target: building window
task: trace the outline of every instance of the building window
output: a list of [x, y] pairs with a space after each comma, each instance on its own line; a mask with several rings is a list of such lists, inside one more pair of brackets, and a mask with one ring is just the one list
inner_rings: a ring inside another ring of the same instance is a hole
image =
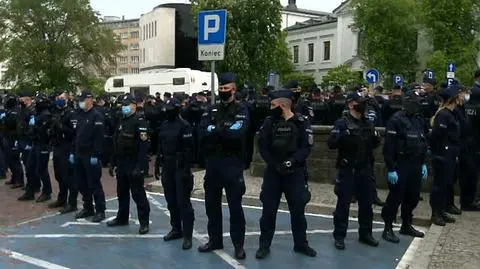
[[130, 33], [131, 38], [139, 38], [139, 32], [137, 31], [133, 32]]
[[134, 63], [139, 63], [139, 58], [141, 57], [137, 56], [131, 56], [131, 62]]
[[131, 44], [130, 47], [131, 50], [139, 50], [139, 44], [137, 43], [133, 43], [135, 44]]
[[146, 61], [146, 58], [145, 47], [143, 50], [143, 63], [147, 62]]
[[157, 21], [154, 22], [154, 27], [155, 37], [157, 37]]
[[127, 39], [128, 37], [128, 33], [125, 32], [120, 34], [121, 39]]
[[128, 74], [128, 68], [120, 68], [119, 71], [120, 74]]
[[119, 56], [117, 61], [122, 64], [126, 64], [128, 61], [128, 57]]
[[153, 39], [154, 35], [153, 22], [151, 22], [150, 25], [150, 31], [151, 31], [150, 35]]
[[297, 45], [293, 47], [293, 62], [295, 63], [299, 63], [299, 46]]
[[331, 55], [330, 52], [331, 46], [331, 42], [329, 41], [325, 41], [324, 44], [324, 55], [323, 60], [327, 61], [330, 60]]
[[139, 68], [133, 68], [131, 69], [132, 73], [133, 74], [139, 74]]
[[143, 29], [143, 40], [146, 40], [146, 27], [144, 24]]
[[309, 44], [308, 45], [308, 62], [313, 62], [314, 60], [314, 45], [315, 44], [311, 43]]

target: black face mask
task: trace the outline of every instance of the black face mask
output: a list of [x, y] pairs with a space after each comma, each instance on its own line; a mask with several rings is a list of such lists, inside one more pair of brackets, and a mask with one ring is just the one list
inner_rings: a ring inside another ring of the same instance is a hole
[[366, 109], [366, 105], [363, 101], [362, 103], [359, 103], [354, 106], [353, 109], [359, 113], [363, 115], [365, 113]]
[[417, 101], [410, 100], [404, 102], [404, 108], [406, 112], [410, 115], [417, 115], [421, 113], [422, 111], [422, 107], [421, 103]]
[[176, 109], [168, 109], [170, 110], [166, 110], [166, 118], [168, 121], [172, 121], [176, 119], [178, 115], [178, 110]]
[[274, 119], [278, 119], [282, 117], [283, 112], [282, 108], [279, 106], [276, 107], [272, 109], [270, 109], [270, 116], [274, 118]]
[[225, 102], [229, 100], [232, 96], [232, 92], [230, 91], [225, 92], [219, 91], [219, 97], [221, 101]]

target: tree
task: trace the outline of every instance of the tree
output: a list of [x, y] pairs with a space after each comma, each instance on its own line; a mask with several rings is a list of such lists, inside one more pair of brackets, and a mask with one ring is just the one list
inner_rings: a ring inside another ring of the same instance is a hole
[[239, 82], [243, 82], [250, 81], [257, 86], [263, 86], [266, 82], [266, 77], [269, 71], [273, 71], [277, 72], [281, 75], [286, 74], [292, 71], [291, 56], [286, 43], [286, 33], [282, 32], [281, 27], [281, 23], [282, 19], [281, 14], [282, 6], [279, 0], [263, 1], [265, 0], [192, 0], [192, 14], [197, 22], [198, 11], [202, 10], [225, 9], [228, 11], [227, 27], [227, 35], [225, 60], [217, 62], [217, 72], [233, 71], [237, 74]]
[[351, 70], [349, 66], [345, 65], [341, 65], [328, 71], [328, 73], [323, 77], [321, 85], [323, 89], [327, 89], [327, 88], [335, 86], [339, 86], [345, 89], [358, 85], [366, 83], [363, 78], [361, 72], [356, 72]]
[[435, 71], [437, 79], [441, 80], [446, 78], [446, 72], [448, 62], [454, 62], [457, 67], [456, 76], [461, 82], [466, 83], [472, 81], [474, 71], [478, 68], [477, 59], [480, 51], [478, 36], [480, 29], [480, 3], [476, 0], [459, 0], [455, 1], [441, 0], [424, 0], [422, 3], [422, 8], [425, 20], [423, 22], [426, 28], [433, 50], [428, 59], [428, 67]]
[[385, 84], [391, 84], [393, 74], [402, 74], [408, 79], [414, 80], [417, 64], [417, 38], [418, 28], [416, 9], [417, 11], [417, 0], [352, 0], [352, 7], [354, 10], [354, 27], [360, 31], [360, 56], [364, 63], [368, 67], [377, 68], [383, 75]]
[[99, 73], [103, 75], [108, 75], [108, 70], [115, 62], [115, 56], [120, 48], [120, 44], [113, 35], [112, 31], [102, 27], [96, 14], [92, 9], [88, 0], [0, 0], [0, 61], [5, 61], [7, 70], [3, 82], [14, 82], [18, 85], [28, 85], [39, 90], [58, 88], [64, 88], [73, 89], [77, 86], [87, 83], [92, 73]]

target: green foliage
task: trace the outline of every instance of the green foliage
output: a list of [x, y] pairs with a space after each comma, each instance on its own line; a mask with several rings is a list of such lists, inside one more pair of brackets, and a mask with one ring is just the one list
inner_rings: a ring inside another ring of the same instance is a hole
[[323, 89], [327, 89], [337, 85], [345, 89], [349, 88], [356, 85], [364, 84], [366, 83], [363, 78], [362, 72], [356, 72], [351, 70], [349, 66], [345, 65], [341, 65], [333, 69], [332, 69], [323, 77], [321, 85]]
[[91, 90], [94, 96], [98, 96], [103, 94], [104, 92], [105, 94], [104, 86], [105, 88], [106, 79], [98, 77], [92, 76], [90, 76], [85, 79], [82, 84], [90, 90]]
[[299, 83], [302, 89], [308, 89], [311, 84], [315, 83], [315, 78], [312, 76], [311, 75], [299, 72], [294, 72], [285, 75], [281, 77], [282, 84], [283, 84], [290, 80], [297, 80]]
[[393, 74], [402, 74], [405, 76], [410, 76], [411, 71], [417, 69], [417, 40], [418, 26], [417, 19], [419, 15], [416, 13], [417, 7], [417, 0], [352, 0], [352, 7], [354, 7], [354, 18], [355, 22], [353, 26], [360, 31], [360, 56], [366, 66], [377, 68], [382, 74], [385, 79], [384, 83], [391, 83]]
[[102, 27], [97, 16], [90, 6], [89, 0], [0, 0], [0, 55], [0, 61], [5, 61], [7, 70], [3, 82], [13, 82], [17, 84], [16, 88], [26, 85], [39, 90], [59, 88], [74, 89], [79, 85], [83, 84], [92, 73], [98, 73], [102, 75], [108, 75], [107, 71], [115, 62], [115, 56], [121, 47], [111, 31]]
[[[204, 10], [225, 9], [228, 11], [227, 27], [227, 39], [225, 60], [217, 62], [217, 73], [232, 71], [237, 74], [239, 82], [251, 81], [257, 86], [261, 86], [265, 85], [268, 72], [273, 71], [277, 72], [281, 75], [286, 74], [292, 71], [291, 56], [286, 43], [286, 33], [282, 32], [281, 27], [281, 23], [282, 19], [281, 14], [282, 6], [279, 0], [273, 0], [269, 1], [261, 0], [192, 0], [192, 14], [197, 22], [198, 11]], [[208, 69], [209, 63], [204, 65]]]
[[473, 80], [473, 73], [478, 67], [477, 62], [477, 58], [480, 51], [479, 46], [478, 36], [480, 29], [480, 3], [476, 0], [458, 0], [454, 1], [444, 0], [424, 0], [422, 4], [425, 19], [424, 23], [434, 51], [428, 58], [428, 67], [434, 70], [436, 73], [437, 80], [442, 81], [446, 76], [447, 62], [453, 62], [457, 65], [456, 78], [465, 84]]

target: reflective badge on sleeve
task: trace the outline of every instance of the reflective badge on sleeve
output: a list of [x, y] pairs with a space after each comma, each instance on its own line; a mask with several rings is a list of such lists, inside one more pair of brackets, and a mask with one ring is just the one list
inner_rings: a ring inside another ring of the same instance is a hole
[[142, 141], [146, 141], [148, 138], [147, 132], [141, 132], [140, 134], [140, 138]]
[[308, 137], [308, 142], [311, 147], [314, 143], [314, 135], [313, 134], [309, 134]]

